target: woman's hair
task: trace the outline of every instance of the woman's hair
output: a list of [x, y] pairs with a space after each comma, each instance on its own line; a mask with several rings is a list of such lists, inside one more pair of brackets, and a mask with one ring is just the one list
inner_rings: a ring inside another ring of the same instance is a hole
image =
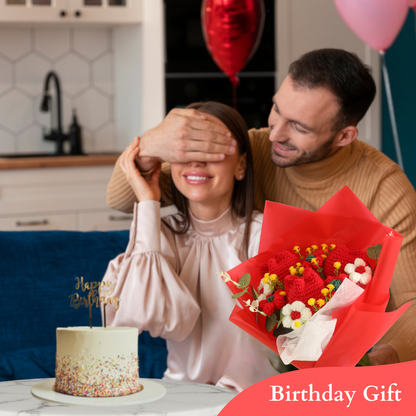
[[[246, 154], [246, 170], [243, 180], [235, 180], [232, 196], [231, 205], [232, 213], [233, 217], [245, 218], [245, 229], [242, 247], [240, 253], [248, 256], [248, 252], [250, 228], [254, 206], [254, 192], [253, 163], [250, 142], [246, 124], [243, 118], [237, 111], [230, 107], [221, 103], [215, 102], [199, 102], [191, 104], [186, 108], [190, 109], [194, 109], [200, 112], [209, 114], [217, 118], [224, 123], [231, 133], [237, 144], [237, 150], [240, 155]], [[165, 223], [175, 234], [183, 234], [188, 231], [190, 223], [189, 205], [188, 198], [183, 195], [176, 187], [172, 178], [171, 182], [173, 201], [181, 216], [173, 218], [180, 227], [177, 231]]]

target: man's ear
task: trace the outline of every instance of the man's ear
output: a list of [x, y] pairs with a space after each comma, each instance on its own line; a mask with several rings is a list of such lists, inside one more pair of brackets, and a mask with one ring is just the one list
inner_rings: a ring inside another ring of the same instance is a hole
[[354, 126], [348, 126], [338, 132], [335, 138], [334, 142], [334, 146], [339, 147], [343, 147], [348, 145], [353, 142], [358, 135], [358, 129]]

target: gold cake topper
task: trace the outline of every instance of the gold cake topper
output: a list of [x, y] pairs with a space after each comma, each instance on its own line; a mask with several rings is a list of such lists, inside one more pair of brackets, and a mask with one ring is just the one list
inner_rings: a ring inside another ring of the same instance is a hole
[[76, 277], [76, 281], [75, 290], [81, 290], [88, 293], [87, 296], [80, 296], [77, 292], [69, 296], [70, 300], [70, 306], [76, 309], [83, 305], [89, 309], [90, 321], [90, 328], [92, 328], [92, 306], [95, 305], [98, 309], [102, 303], [103, 307], [104, 327], [106, 329], [106, 304], [114, 304], [113, 310], [118, 311], [120, 299], [112, 295], [114, 290], [114, 286], [112, 282], [84, 282], [83, 276], [82, 278]]

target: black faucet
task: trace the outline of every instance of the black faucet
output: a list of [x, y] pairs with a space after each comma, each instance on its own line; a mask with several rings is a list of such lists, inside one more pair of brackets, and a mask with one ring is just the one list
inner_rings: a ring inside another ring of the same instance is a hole
[[52, 71], [47, 73], [44, 85], [44, 93], [41, 105], [40, 112], [46, 112], [51, 111], [50, 106], [51, 97], [49, 94], [49, 84], [51, 79], [53, 79], [55, 83], [56, 90], [57, 106], [57, 130], [53, 129], [53, 123], [52, 125], [50, 134], [44, 134], [44, 139], [47, 140], [56, 141], [57, 145], [56, 154], [59, 155], [64, 155], [65, 153], [63, 147], [64, 141], [69, 139], [69, 136], [63, 133], [62, 128], [62, 120], [61, 91], [59, 78], [56, 72]]

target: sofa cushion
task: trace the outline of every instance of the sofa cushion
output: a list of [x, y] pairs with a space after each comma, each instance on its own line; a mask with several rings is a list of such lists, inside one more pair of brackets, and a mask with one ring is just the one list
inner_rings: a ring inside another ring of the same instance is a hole
[[[70, 306], [70, 297], [75, 291], [75, 278], [83, 276], [84, 281], [101, 281], [109, 261], [125, 250], [128, 240], [128, 231], [108, 232], [89, 232], [46, 231], [42, 232], [0, 232], [0, 255], [1, 273], [0, 278], [2, 293], [2, 323], [0, 327], [0, 379], [38, 378], [53, 375], [56, 346], [56, 327], [89, 326], [89, 310], [84, 305], [76, 310]], [[164, 340], [151, 338], [148, 334], [143, 334], [142, 361], [146, 374], [161, 374], [161, 368], [166, 369], [166, 348]], [[93, 307], [93, 326], [101, 326], [101, 318], [99, 309]], [[158, 365], [151, 364], [153, 357], [149, 357], [147, 351], [161, 361]], [[141, 373], [141, 377], [152, 377]]]

